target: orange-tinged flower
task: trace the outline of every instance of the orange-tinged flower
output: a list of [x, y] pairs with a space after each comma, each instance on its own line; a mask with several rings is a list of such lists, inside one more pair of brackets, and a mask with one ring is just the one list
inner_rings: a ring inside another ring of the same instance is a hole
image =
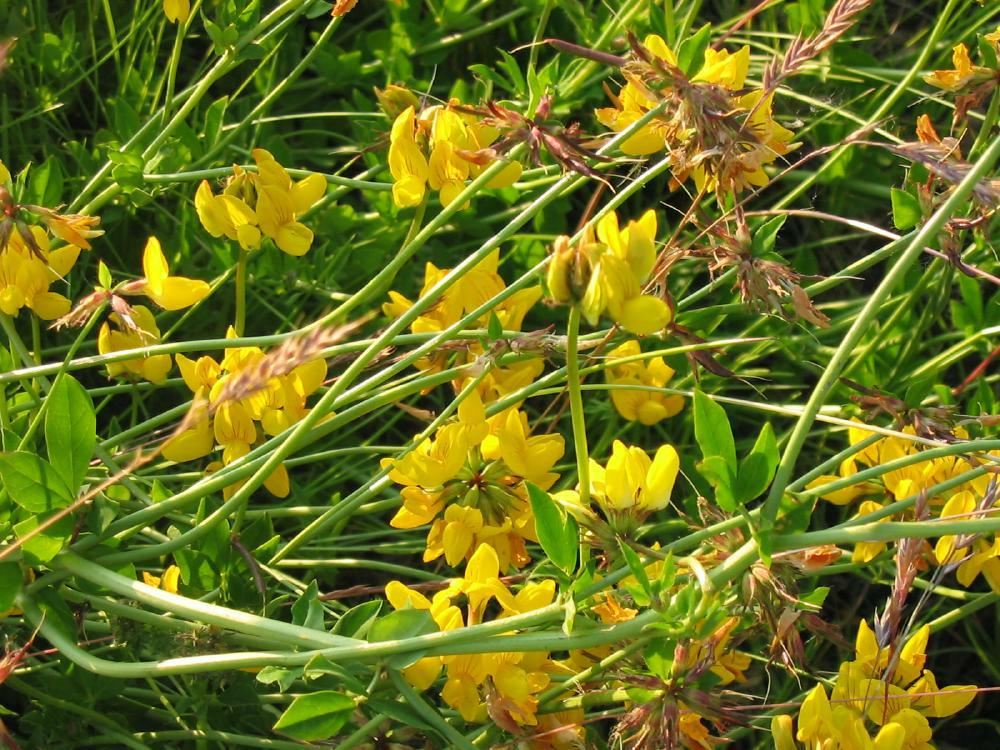
[[75, 214], [61, 215], [53, 211], [42, 212], [42, 218], [52, 233], [66, 242], [79, 248], [88, 250], [92, 247], [87, 240], [103, 235], [104, 231], [96, 228], [100, 223], [100, 217]]
[[924, 76], [924, 81], [933, 86], [952, 92], [962, 89], [974, 82], [985, 79], [991, 72], [988, 68], [972, 65], [967, 46], [963, 43], [959, 43], [953, 48], [952, 63], [955, 69], [937, 70], [930, 74]]

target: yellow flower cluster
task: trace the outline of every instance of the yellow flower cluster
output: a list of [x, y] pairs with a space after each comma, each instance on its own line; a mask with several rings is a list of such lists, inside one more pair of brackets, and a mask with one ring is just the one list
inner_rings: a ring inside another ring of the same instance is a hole
[[[663, 114], [656, 116], [621, 145], [622, 153], [639, 157], [667, 149], [672, 162], [675, 179], [680, 183], [692, 176], [699, 190], [728, 193], [766, 184], [769, 179], [763, 168], [796, 147], [791, 141], [793, 134], [772, 119], [772, 95], [759, 90], [742, 94], [750, 60], [749, 46], [745, 46], [735, 53], [706, 48], [703, 66], [682, 86], [671, 80], [661, 81], [664, 87], [658, 89], [626, 69], [627, 82], [613, 99], [614, 107], [595, 110], [598, 121], [616, 132], [621, 132], [669, 96], [671, 103]], [[669, 68], [679, 74], [677, 56], [661, 37], [649, 34], [644, 41], [645, 50], [660, 61], [660, 68]]]
[[863, 620], [856, 635], [856, 660], [842, 664], [834, 687], [829, 697], [823, 685], [817, 685], [801, 705], [797, 720], [797, 729], [793, 740], [791, 716], [775, 717], [772, 727], [776, 750], [797, 750], [796, 738], [808, 750], [835, 748], [845, 750], [933, 750], [931, 728], [927, 719], [951, 716], [966, 707], [975, 697], [977, 687], [970, 685], [938, 687], [934, 674], [925, 667], [929, 628], [925, 625], [915, 632], [899, 651], [878, 645], [875, 634]]
[[314, 239], [313, 232], [297, 218], [315, 205], [325, 194], [327, 182], [321, 174], [311, 174], [299, 181], [293, 181], [288, 173], [268, 151], [259, 148], [251, 151], [257, 167], [257, 172], [247, 172], [236, 165], [221, 194], [215, 196], [207, 180], [200, 184], [195, 197], [195, 206], [202, 225], [214, 237], [224, 236], [239, 243], [244, 250], [258, 249], [263, 237], [268, 237], [283, 251], [292, 256], [301, 256], [308, 252]]
[[[309, 411], [305, 402], [323, 383], [327, 370], [326, 360], [316, 359], [303, 363], [286, 375], [271, 378], [263, 388], [238, 399], [217, 403], [217, 397], [229, 381], [259, 366], [266, 355], [259, 347], [235, 347], [227, 350], [220, 363], [208, 355], [193, 360], [181, 354], [176, 355], [176, 361], [185, 383], [194, 395], [196, 401], [206, 401], [217, 406], [212, 414], [204, 413], [194, 426], [168, 440], [163, 449], [163, 456], [177, 463], [199, 459], [220, 448], [222, 452], [221, 461], [209, 463], [208, 470], [215, 470], [246, 455], [263, 436], [274, 436], [303, 419]], [[285, 465], [280, 465], [263, 483], [273, 496], [283, 498], [289, 494], [289, 478]], [[239, 488], [240, 482], [225, 488], [226, 497]], [[229, 328], [226, 338], [236, 338], [235, 330]]]
[[[482, 123], [476, 115], [463, 111], [456, 100], [444, 105], [435, 105], [421, 110], [418, 115], [415, 101], [396, 116], [391, 127], [388, 161], [393, 181], [393, 198], [396, 205], [403, 208], [419, 205], [425, 198], [428, 186], [439, 194], [442, 205], [447, 206], [464, 190], [468, 180], [479, 175], [493, 160], [483, 156], [483, 151], [499, 137], [500, 131], [496, 128]], [[511, 162], [489, 182], [487, 187], [498, 188], [510, 186], [519, 178], [522, 170], [520, 163]]]
[[589, 228], [580, 243], [571, 244], [567, 236], [557, 238], [547, 272], [547, 283], [551, 297], [558, 302], [580, 305], [581, 313], [593, 326], [605, 312], [616, 322], [632, 333], [644, 336], [663, 329], [672, 320], [672, 311], [663, 299], [642, 292], [642, 287], [649, 279], [656, 261], [655, 237], [657, 230], [656, 214], [650, 209], [637, 221], [632, 221], [620, 229], [617, 215], [613, 211], [608, 213], [597, 223], [596, 232]]
[[[446, 670], [446, 680], [441, 690], [441, 697], [447, 705], [457, 710], [467, 722], [485, 722], [490, 718], [508, 731], [539, 724], [537, 694], [547, 687], [557, 667], [546, 652], [500, 652], [423, 658], [404, 671], [405, 678], [419, 690], [426, 690], [436, 681], [442, 669]], [[500, 611], [497, 619], [533, 611], [549, 605], [555, 597], [555, 581], [528, 582], [514, 595], [500, 579], [501, 565], [495, 550], [486, 543], [478, 546], [468, 561], [463, 578], [449, 580], [445, 588], [435, 593], [431, 599], [397, 581], [390, 582], [385, 589], [386, 597], [395, 609], [428, 610], [441, 631], [453, 630], [482, 622], [487, 607], [494, 602]], [[466, 600], [465, 613], [454, 603], [460, 595]]]
[[50, 286], [67, 275], [77, 260], [80, 250], [76, 245], [69, 245], [50, 252], [49, 236], [39, 227], [30, 227], [30, 231], [34, 239], [35, 249], [29, 248], [19, 233], [15, 232], [9, 238], [6, 249], [0, 252], [0, 312], [12, 316], [17, 315], [21, 309], [26, 307], [43, 320], [53, 320], [67, 313], [70, 308], [70, 301], [63, 295], [50, 291]]
[[[867, 515], [884, 507], [890, 502], [914, 496], [970, 470], [970, 465], [961, 457], [946, 457], [919, 462], [882, 474], [880, 482], [859, 482], [849, 487], [822, 495], [823, 499], [837, 505], [849, 505], [861, 499], [855, 518]], [[967, 547], [956, 551], [954, 537], [942, 537], [936, 548], [935, 557], [940, 565], [964, 560], [958, 571], [958, 580], [968, 586], [982, 572], [993, 589], [1000, 592], [1000, 543], [987, 535], [975, 539], [971, 553]], [[915, 442], [900, 437], [890, 436], [879, 440], [845, 460], [839, 468], [839, 476], [825, 475], [813, 480], [807, 487], [815, 488], [852, 476], [865, 467], [874, 467], [910, 456], [918, 455], [920, 451]], [[987, 475], [964, 483], [944, 494], [935, 494], [928, 497], [929, 506], [942, 518], [953, 516], [968, 516], [987, 490], [990, 480]], [[856, 545], [852, 557], [854, 562], [870, 562], [886, 548], [886, 542], [864, 542]], [[847, 431], [850, 445], [857, 445], [872, 434], [868, 430], [852, 428]], [[903, 431], [913, 435], [912, 427], [905, 427]]]
[[605, 377], [608, 384], [616, 386], [638, 386], [634, 389], [616, 387], [610, 391], [612, 402], [620, 415], [630, 421], [637, 421], [648, 427], [676, 415], [682, 410], [684, 403], [683, 396], [666, 394], [651, 389], [663, 389], [676, 373], [661, 357], [640, 360], [632, 360], [642, 354], [639, 343], [633, 340], [616, 347], [608, 355]]
[[[437, 333], [455, 324], [466, 315], [506, 289], [506, 284], [498, 272], [499, 252], [495, 250], [441, 295], [440, 300], [411, 323], [412, 333]], [[484, 402], [490, 402], [530, 384], [542, 371], [544, 365], [540, 359], [530, 358], [505, 366], [491, 366], [476, 388]], [[516, 292], [492, 310], [505, 331], [520, 331], [526, 313], [543, 295], [539, 286], [533, 286]], [[454, 357], [457, 364], [474, 362], [486, 353], [480, 341], [470, 341], [458, 351], [441, 350], [414, 363], [418, 369], [428, 372], [443, 371]], [[390, 301], [381, 307], [387, 316], [395, 318], [409, 310], [414, 303], [398, 292], [390, 291]], [[425, 268], [424, 282], [419, 298], [425, 298], [434, 285], [449, 273], [451, 269], [441, 269], [428, 261]], [[472, 325], [486, 328], [489, 318], [485, 316]], [[454, 381], [455, 390], [459, 390], [467, 381], [467, 377]]]
[[472, 392], [459, 407], [458, 420], [442, 426], [433, 437], [422, 442], [400, 460], [384, 459], [382, 465], [390, 469], [389, 477], [402, 487], [403, 504], [391, 521], [391, 526], [407, 529], [432, 524], [427, 538], [424, 562], [444, 556], [449, 565], [455, 566], [484, 544], [494, 549], [504, 571], [511, 566], [521, 567], [530, 561], [524, 540], [537, 541], [531, 508], [524, 482], [529, 481], [543, 488], [549, 488], [558, 477], [550, 470], [565, 452], [561, 434], [531, 436], [526, 415], [513, 407], [488, 418], [478, 393]]

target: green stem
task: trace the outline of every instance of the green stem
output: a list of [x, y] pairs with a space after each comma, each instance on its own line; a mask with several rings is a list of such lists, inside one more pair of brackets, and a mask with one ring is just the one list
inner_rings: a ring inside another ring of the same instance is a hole
[[448, 747], [459, 748], [466, 750], [476, 750], [475, 746], [463, 735], [452, 726], [429, 704], [414, 689], [397, 670], [389, 670], [390, 679], [397, 690], [408, 706], [412, 708], [438, 732], [448, 743]]
[[813, 421], [884, 301], [923, 252], [923, 248], [933, 240], [949, 218], [962, 208], [967, 207], [969, 195], [1000, 155], [1000, 139], [996, 139], [944, 203], [918, 232], [913, 233], [906, 248], [868, 300], [830, 360], [795, 426], [784, 451], [764, 507], [762, 518], [762, 531], [772, 530], [776, 517], [780, 500], [790, 481], [796, 460], [809, 434]]
[[569, 392], [569, 397], [574, 447], [579, 485], [580, 504], [584, 507], [589, 507], [590, 499], [589, 458], [586, 431], [586, 424], [582, 398], [578, 356], [578, 339], [581, 314], [579, 305], [573, 304], [569, 310], [566, 351], [567, 361], [567, 385]]
[[238, 337], [242, 337], [245, 333], [246, 313], [246, 294], [247, 276], [248, 252], [241, 247], [238, 251], [235, 279], [235, 317], [234, 328]]

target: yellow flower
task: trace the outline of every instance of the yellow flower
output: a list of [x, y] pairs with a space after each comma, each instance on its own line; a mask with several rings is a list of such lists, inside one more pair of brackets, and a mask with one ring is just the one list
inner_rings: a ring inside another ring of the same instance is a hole
[[313, 239], [313, 232], [295, 218], [314, 206], [325, 194], [327, 183], [322, 175], [313, 173], [297, 182], [293, 181], [285, 170], [267, 150], [256, 148], [252, 153], [258, 168], [256, 213], [261, 231], [275, 242], [280, 249], [293, 256], [302, 256], [310, 249]]
[[448, 564], [454, 567], [464, 560], [473, 546], [476, 535], [483, 527], [482, 513], [477, 509], [450, 504], [445, 511], [444, 517], [434, 522], [429, 533], [423, 558], [425, 563], [438, 558], [443, 554]]
[[68, 243], [82, 249], [91, 249], [88, 239], [103, 235], [105, 231], [94, 228], [101, 222], [99, 217], [75, 214], [61, 215], [53, 211], [47, 211], [41, 215], [43, 220], [54, 235]]
[[990, 69], [980, 66], [973, 66], [969, 56], [968, 49], [964, 43], [960, 43], [953, 48], [952, 62], [955, 69], [947, 70], [937, 70], [930, 74], [924, 76], [924, 82], [947, 91], [954, 92], [964, 88], [971, 83], [988, 77], [991, 73]]
[[[658, 104], [651, 91], [638, 79], [631, 79], [612, 100], [614, 107], [595, 109], [596, 118], [603, 124], [616, 132], [621, 132]], [[703, 65], [691, 80], [707, 84], [715, 84], [732, 91], [742, 89], [749, 65], [749, 47], [745, 46], [733, 55], [725, 50], [706, 49]], [[620, 146], [622, 153], [629, 156], [642, 156], [651, 154], [666, 148], [668, 140], [673, 137], [673, 129], [661, 118], [654, 118]], [[643, 39], [643, 46], [652, 54], [672, 66], [677, 66], [677, 56], [660, 36], [653, 34]]]
[[178, 584], [181, 571], [179, 567], [175, 565], [171, 565], [165, 569], [161, 577], [155, 576], [143, 570], [143, 581], [146, 585], [161, 589], [169, 593], [178, 594]]
[[[506, 285], [498, 272], [499, 252], [495, 250], [465, 274], [451, 287], [441, 295], [438, 301], [412, 322], [410, 329], [415, 333], [437, 333], [447, 328], [506, 289]], [[544, 366], [540, 359], [535, 358], [504, 366], [492, 366], [480, 381], [477, 390], [483, 401], [492, 401], [529, 384], [540, 374]], [[525, 315], [540, 298], [542, 293], [540, 287], [534, 286], [515, 292], [473, 325], [486, 328], [491, 314], [496, 315], [505, 331], [520, 331]], [[456, 357], [468, 363], [475, 362], [486, 354], [482, 344], [477, 341], [457, 352], [446, 349], [417, 361], [415, 365], [419, 370], [434, 372], [444, 370]], [[392, 290], [389, 294], [390, 301], [382, 305], [383, 312], [390, 317], [398, 317], [411, 308], [414, 302]], [[429, 262], [425, 265], [424, 281], [420, 297], [426, 297], [437, 282], [449, 272]], [[468, 382], [468, 376], [463, 376], [452, 383], [457, 392]]]
[[172, 23], [186, 23], [189, 17], [191, 9], [190, 0], [163, 0], [163, 10], [168, 20]]
[[390, 143], [388, 157], [390, 172], [394, 180], [392, 192], [395, 204], [401, 208], [416, 206], [423, 201], [428, 177], [428, 162], [415, 139], [416, 113], [414, 107], [410, 106], [398, 115], [394, 121], [390, 133]]
[[642, 389], [629, 390], [618, 388], [610, 390], [612, 401], [619, 414], [629, 421], [638, 421], [647, 426], [653, 425], [680, 412], [684, 404], [683, 396], [666, 394], [646, 389], [653, 388], [664, 388], [674, 375], [674, 370], [660, 357], [631, 362], [617, 362], [641, 354], [640, 344], [632, 339], [609, 352], [605, 377], [608, 383], [617, 386], [628, 385], [643, 386]]
[[402, 487], [403, 505], [389, 523], [395, 528], [413, 528], [431, 523], [425, 559], [430, 560], [445, 555], [449, 564], [459, 561], [481, 545], [491, 546], [504, 568], [511, 564], [522, 566], [529, 561], [524, 540], [535, 541], [534, 521], [524, 482], [528, 480], [547, 488], [558, 476], [550, 471], [564, 452], [564, 441], [560, 435], [531, 436], [526, 416], [513, 407], [486, 420], [483, 405], [476, 394], [471, 394], [459, 410], [458, 421], [443, 425], [432, 438], [423, 441], [401, 459], [383, 459], [382, 466], [389, 469], [389, 477]]
[[[418, 114], [413, 103], [395, 115], [390, 133], [388, 160], [393, 180], [393, 200], [400, 209], [416, 206], [424, 200], [428, 186], [438, 193], [443, 206], [449, 205], [465, 188], [468, 180], [479, 175], [483, 169], [496, 159], [486, 149], [499, 135], [499, 131], [478, 121], [474, 114], [458, 111], [456, 99], [445, 105], [437, 105], [424, 109]], [[521, 164], [511, 162], [486, 184], [490, 189], [510, 186], [521, 176]], [[394, 100], [405, 101], [402, 94], [396, 93]], [[397, 109], [394, 104], [390, 111]]]
[[[153, 315], [145, 306], [138, 305], [131, 308], [131, 320], [134, 325], [130, 326], [116, 313], [111, 314], [108, 320], [103, 323], [98, 335], [98, 352], [103, 354], [132, 349], [141, 349], [160, 342], [160, 333]], [[144, 356], [124, 361], [107, 363], [108, 377], [115, 377], [122, 375], [131, 379], [144, 379], [154, 383], [160, 383], [164, 381], [171, 367], [170, 355]]]
[[237, 166], [222, 195], [215, 196], [206, 180], [200, 184], [195, 196], [195, 205], [201, 223], [213, 237], [225, 236], [238, 242], [243, 249], [250, 250], [258, 248], [262, 235], [271, 239], [279, 249], [293, 256], [303, 256], [310, 248], [314, 238], [313, 232], [298, 220], [299, 216], [314, 206], [325, 194], [327, 183], [321, 174], [311, 174], [299, 181], [293, 181], [285, 168], [266, 149], [256, 148], [251, 152], [258, 168], [256, 173], [249, 173]]
[[654, 239], [657, 229], [655, 213], [649, 210], [637, 221], [631, 221], [621, 230], [615, 212], [609, 212], [597, 223], [596, 232], [590, 228], [580, 243], [571, 247], [566, 238], [557, 238], [547, 277], [550, 292], [555, 300], [579, 304], [584, 317], [594, 326], [604, 312], [627, 330], [640, 335], [651, 334], [665, 327], [672, 318], [671, 310], [663, 299], [642, 293], [642, 286], [650, 277], [656, 258]]
[[149, 237], [143, 255], [143, 266], [145, 277], [145, 283], [142, 292], [161, 307], [167, 310], [177, 310], [192, 306], [206, 297], [210, 291], [209, 285], [203, 281], [169, 275], [169, 267], [157, 237]]
[[70, 245], [49, 253], [49, 241], [44, 231], [37, 227], [32, 227], [31, 231], [40, 254], [31, 251], [17, 232], [12, 235], [6, 249], [0, 253], [0, 311], [13, 317], [26, 306], [42, 320], [53, 320], [66, 314], [70, 309], [70, 302], [65, 296], [49, 291], [49, 286], [69, 273], [79, 254], [79, 247]]
[[668, 504], [675, 480], [679, 472], [679, 457], [675, 449], [669, 445], [660, 446], [653, 460], [640, 448], [626, 445], [620, 441], [614, 440], [612, 455], [604, 468], [591, 459], [591, 493], [596, 502], [609, 514], [643, 517], [649, 513], [664, 508]]
[[206, 179], [198, 187], [195, 197], [195, 207], [201, 223], [211, 236], [218, 237], [225, 236], [238, 242], [244, 250], [256, 249], [260, 246], [261, 235], [256, 214], [241, 198], [230, 194], [214, 195]]
[[[856, 544], [852, 556], [852, 562], [859, 563], [866, 563], [876, 558], [887, 546], [885, 542], [875, 541], [877, 542], [860, 542]], [[864, 516], [874, 512], [884, 507], [884, 504], [871, 500], [866, 500], [859, 505], [858, 511], [853, 518]], [[883, 517], [879, 522], [884, 522], [889, 519]]]
[[[285, 375], [273, 378], [261, 389], [237, 400], [222, 400], [227, 383], [247, 368], [255, 368], [266, 355], [259, 347], [233, 347], [227, 350], [221, 364], [207, 355], [194, 360], [180, 354], [175, 357], [185, 383], [195, 396], [195, 400], [211, 403], [215, 411], [211, 416], [206, 412], [185, 431], [170, 438], [164, 445], [163, 454], [169, 460], [182, 462], [204, 457], [220, 446], [223, 452], [221, 463], [213, 462], [206, 470], [218, 468], [246, 455], [261, 436], [278, 434], [299, 421], [309, 412], [305, 400], [323, 384], [327, 369], [326, 361], [320, 359], [304, 362]], [[290, 479], [286, 468], [282, 463], [264, 481], [264, 487], [273, 495], [281, 499], [290, 493]], [[223, 492], [227, 498], [242, 485], [242, 481], [227, 486]], [[231, 326], [227, 331], [228, 340], [237, 337]]]
[[489, 459], [501, 458], [512, 473], [545, 489], [549, 488], [559, 476], [550, 470], [564, 453], [564, 439], [558, 434], [531, 436], [526, 414], [515, 409], [510, 409], [490, 419], [493, 433], [483, 440], [482, 449], [483, 456]]
[[771, 728], [772, 738], [774, 745], [774, 750], [797, 750], [792, 731], [793, 723], [792, 717], [788, 715], [777, 715], [772, 718], [771, 723]]
[[0, 160], [0, 185], [4, 185], [8, 184], [11, 180], [11, 176], [9, 171], [2, 160]]

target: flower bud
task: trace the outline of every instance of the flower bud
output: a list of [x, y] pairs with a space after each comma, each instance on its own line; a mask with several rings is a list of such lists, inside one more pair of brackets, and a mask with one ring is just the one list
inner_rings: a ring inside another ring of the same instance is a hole
[[397, 85], [391, 84], [384, 89], [375, 88], [374, 90], [380, 107], [390, 120], [394, 120], [409, 107], [413, 107], [415, 112], [420, 110], [420, 104], [416, 95], [408, 89]]
[[593, 270], [593, 265], [586, 246], [570, 245], [568, 236], [558, 236], [553, 246], [552, 257], [547, 272], [546, 280], [550, 295], [555, 301], [563, 303], [575, 303], [583, 298], [589, 284]]

